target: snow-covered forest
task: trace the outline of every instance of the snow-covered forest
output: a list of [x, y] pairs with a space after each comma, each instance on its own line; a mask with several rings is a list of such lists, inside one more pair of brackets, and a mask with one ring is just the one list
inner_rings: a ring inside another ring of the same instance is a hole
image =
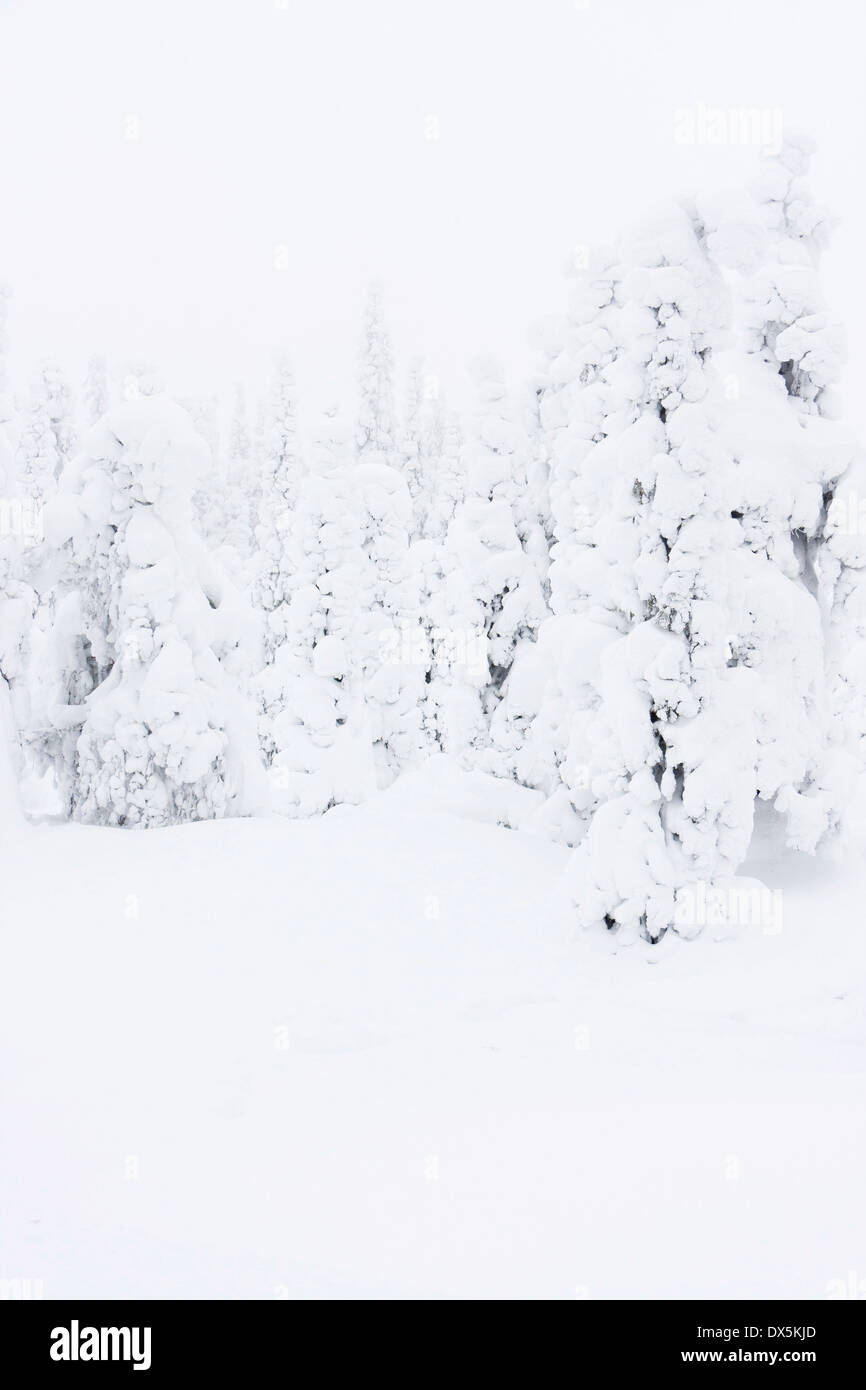
[[812, 853], [838, 835], [865, 732], [866, 545], [854, 520], [864, 465], [834, 397], [844, 338], [822, 300], [818, 263], [832, 224], [808, 193], [809, 140], [790, 135], [778, 153], [757, 161], [751, 190], [660, 205], [574, 271], [565, 313], [546, 327], [536, 375], [514, 382], [489, 354], [474, 363], [475, 405], [460, 415], [420, 359], [401, 364], [392, 343], [384, 288], [373, 283], [363, 315], [355, 394], [308, 421], [285, 353], [254, 401], [239, 382], [231, 400], [169, 400], [156, 365], [113, 374], [97, 353], [77, 396], [61, 365], [47, 361], [27, 389], [2, 385], [3, 617], [0, 665], [15, 732], [6, 750], [37, 814], [100, 826], [153, 828], [231, 816], [313, 817], [370, 799], [431, 758], [523, 788], [515, 826], [569, 847], [569, 890], [577, 923], [651, 941], [700, 929], [698, 902], [722, 917], [738, 901], [732, 878], [747, 856], [759, 802], [782, 820], [788, 845]]
[[847, 1], [733, 0], [722, 12], [681, 0], [438, 0], [434, 8], [392, 0], [149, 0], [0, 1], [0, 1299], [820, 1300], [866, 1298], [866, 461], [861, 46]]

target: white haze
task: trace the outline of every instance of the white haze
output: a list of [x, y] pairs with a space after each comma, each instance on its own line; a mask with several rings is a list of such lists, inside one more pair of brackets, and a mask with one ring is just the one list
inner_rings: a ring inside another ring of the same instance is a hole
[[843, 219], [821, 272], [831, 306], [847, 323], [850, 337], [849, 406], [857, 409], [865, 352], [866, 284], [856, 274], [863, 206], [860, 170], [866, 125], [862, 92], [862, 45], [851, 41], [857, 18], [846, 0], [814, 6], [799, 0], [734, 0], [720, 8], [676, 0], [471, 0], [398, 0], [76, 0], [4, 0], [0, 7], [0, 178], [5, 213], [0, 230], [0, 271], [15, 293], [10, 322], [12, 366], [19, 387], [40, 357], [57, 357], [79, 383], [89, 353], [104, 350], [116, 367], [132, 356], [151, 358], [178, 395], [223, 392], [238, 375], [262, 386], [274, 344], [289, 343], [295, 362], [304, 421], [333, 395], [351, 404], [361, 305], [371, 275], [385, 279], [398, 363], [423, 350], [454, 400], [463, 401], [466, 362], [478, 349], [495, 348], [515, 377], [531, 365], [530, 327], [565, 304], [563, 272], [574, 246], [604, 240], [662, 196], [750, 179], [758, 156], [755, 147], [675, 143], [674, 111], [698, 105], [782, 111], [787, 126], [809, 129], [819, 142], [810, 185]]

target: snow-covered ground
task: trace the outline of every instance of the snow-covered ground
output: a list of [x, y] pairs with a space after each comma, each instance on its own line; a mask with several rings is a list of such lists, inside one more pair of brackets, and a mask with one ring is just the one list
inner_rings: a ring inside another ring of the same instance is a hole
[[747, 866], [781, 894], [782, 918], [760, 927], [615, 951], [603, 933], [574, 937], [560, 882], [568, 852], [525, 833], [487, 822], [493, 797], [432, 771], [407, 778], [371, 803], [303, 822], [234, 819], [140, 833], [69, 825], [22, 827], [7, 844], [0, 978], [2, 1277], [42, 1279], [45, 1297], [349, 1297], [462, 1298], [824, 1297], [831, 1282], [866, 1272], [866, 1133], [863, 900], [866, 870], [792, 858]]

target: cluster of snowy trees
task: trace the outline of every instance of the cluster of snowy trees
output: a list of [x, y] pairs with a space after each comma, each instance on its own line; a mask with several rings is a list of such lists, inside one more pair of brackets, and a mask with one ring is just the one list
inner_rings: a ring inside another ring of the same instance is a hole
[[843, 342], [823, 303], [816, 267], [830, 224], [804, 188], [809, 143], [790, 138], [750, 190], [661, 207], [576, 273], [568, 313], [551, 329], [537, 378], [512, 394], [495, 359], [476, 363], [474, 411], [462, 424], [420, 362], [410, 366], [404, 409], [395, 406], [395, 372], [381, 289], [374, 287], [365, 310], [355, 422], [332, 406], [304, 438], [289, 361], [277, 361], [270, 393], [251, 430], [243, 387], [237, 387], [226, 431], [216, 401], [172, 403], [148, 369], [130, 372], [117, 402], [103, 361], [93, 358], [79, 416], [60, 371], [46, 366], [22, 401], [9, 396], [0, 341], [0, 483], [2, 490], [0, 668], [17, 764], [49, 783], [64, 815], [94, 824], [144, 827], [267, 810], [302, 817], [366, 799], [433, 753], [536, 790], [531, 828], [573, 846], [570, 888], [579, 922], [656, 940], [672, 925], [688, 932], [688, 895], [727, 883], [747, 853], [759, 799], [785, 820], [790, 844], [810, 852], [836, 833], [866, 724], [866, 528], [851, 527], [864, 463], [833, 399]]

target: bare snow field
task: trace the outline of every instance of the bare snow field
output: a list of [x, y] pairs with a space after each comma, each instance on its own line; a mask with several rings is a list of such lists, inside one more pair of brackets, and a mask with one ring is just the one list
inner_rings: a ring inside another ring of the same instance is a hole
[[44, 1296], [192, 1298], [822, 1298], [859, 1267], [866, 1234], [862, 1187], [866, 1156], [866, 1033], [862, 918], [866, 872], [795, 857], [747, 866], [781, 895], [782, 920], [619, 949], [596, 933], [576, 935], [561, 891], [568, 850], [477, 818], [497, 803], [470, 778], [431, 764], [370, 803], [309, 821], [227, 820], [147, 832], [41, 825], [17, 830], [5, 874], [0, 973], [3, 1253], [6, 1269], [43, 1282]]

